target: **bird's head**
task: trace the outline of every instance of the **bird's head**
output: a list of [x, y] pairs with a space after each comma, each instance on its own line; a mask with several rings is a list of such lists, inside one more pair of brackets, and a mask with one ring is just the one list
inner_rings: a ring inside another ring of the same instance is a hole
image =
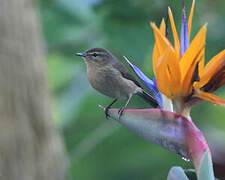
[[80, 56], [84, 59], [87, 64], [94, 64], [92, 63], [101, 65], [103, 64], [106, 64], [110, 62], [114, 59], [114, 57], [110, 52], [105, 49], [101, 48], [93, 48], [88, 50], [83, 53], [75, 53], [75, 55]]

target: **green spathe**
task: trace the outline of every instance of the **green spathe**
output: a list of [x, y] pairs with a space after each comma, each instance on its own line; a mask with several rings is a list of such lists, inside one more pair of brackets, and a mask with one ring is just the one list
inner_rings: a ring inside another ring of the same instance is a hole
[[202, 160], [200, 166], [198, 178], [200, 180], [212, 180], [216, 179], [214, 177], [213, 167], [212, 164], [211, 157], [207, 151], [206, 151], [202, 157]]
[[176, 167], [172, 167], [169, 172], [167, 179], [168, 180], [189, 180], [184, 171], [181, 167], [175, 166]]

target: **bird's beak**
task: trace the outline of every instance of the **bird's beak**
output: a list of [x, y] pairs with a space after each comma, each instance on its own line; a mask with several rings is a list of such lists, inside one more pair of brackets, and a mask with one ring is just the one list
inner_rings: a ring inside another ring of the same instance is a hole
[[74, 53], [74, 55], [84, 57], [86, 56], [86, 53]]

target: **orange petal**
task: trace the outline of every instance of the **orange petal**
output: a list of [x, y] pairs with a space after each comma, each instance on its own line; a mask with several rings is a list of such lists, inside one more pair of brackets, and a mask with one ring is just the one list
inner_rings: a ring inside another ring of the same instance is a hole
[[166, 25], [164, 19], [165, 18], [163, 18], [160, 25], [160, 31], [165, 37], [166, 35]]
[[191, 43], [189, 47], [184, 54], [180, 61], [180, 65], [182, 74], [183, 76], [182, 75], [183, 79], [187, 73], [188, 73], [190, 69], [193, 64], [193, 61], [196, 60], [196, 55], [200, 53], [203, 49], [205, 44], [206, 34], [207, 29], [205, 24], [201, 29], [195, 37], [193, 41]]
[[156, 68], [158, 61], [158, 60], [160, 56], [159, 55], [159, 51], [156, 45], [155, 44], [153, 51], [152, 61], [153, 67], [153, 71], [155, 75], [156, 73]]
[[198, 64], [202, 61], [204, 53], [201, 51], [204, 51], [205, 42], [206, 34], [206, 30], [207, 30], [206, 26], [203, 26], [194, 39], [180, 61], [180, 65], [182, 76], [182, 87], [181, 91], [184, 96], [189, 94], [192, 89], [192, 85], [193, 81], [192, 80], [195, 69], [197, 64]]
[[155, 43], [157, 47], [159, 52], [159, 56], [163, 55], [165, 53], [165, 49], [166, 51], [168, 47], [169, 48], [174, 51], [173, 47], [169, 41], [166, 37], [166, 36], [162, 34], [158, 28], [156, 27], [155, 23], [151, 23], [151, 27], [153, 28], [155, 39], [156, 42]]
[[208, 101], [216, 105], [224, 106], [225, 108], [225, 100], [211, 93], [204, 92], [199, 90], [197, 90], [193, 96], [196, 97], [197, 97], [204, 100]]
[[154, 23], [151, 23], [151, 27], [153, 28], [155, 39], [155, 45], [153, 53], [153, 68], [155, 75], [156, 73], [156, 65], [157, 67], [159, 57], [163, 55], [167, 49], [168, 48], [173, 49], [174, 52], [174, 50], [171, 44], [168, 39], [167, 39], [165, 35], [164, 36], [156, 26]]
[[175, 53], [168, 48], [162, 56], [160, 57], [158, 66], [157, 67], [156, 80], [157, 78], [158, 86], [159, 90], [168, 97], [172, 99], [180, 94], [180, 86], [181, 74], [179, 66], [179, 61]]
[[153, 51], [152, 61], [153, 67], [153, 71], [155, 75], [156, 73], [156, 67], [160, 56], [159, 55], [159, 51], [156, 45], [155, 44]]
[[193, 12], [194, 12], [195, 0], [193, 0], [191, 9], [188, 21], [188, 25], [189, 39], [190, 39], [191, 28], [192, 24]]
[[203, 74], [204, 70], [205, 56], [205, 47], [204, 47], [201, 52], [201, 55], [200, 55], [202, 58], [200, 62], [199, 63], [199, 76], [201, 76]]
[[170, 73], [170, 81], [169, 86], [170, 84], [170, 89], [171, 97], [172, 95], [175, 99], [175, 97], [180, 96], [180, 91], [181, 87], [180, 89], [181, 83], [181, 75], [179, 63], [179, 59], [177, 57], [174, 53], [170, 52], [168, 56], [167, 68], [169, 73]]
[[192, 85], [195, 80], [195, 79], [192, 78], [197, 78], [199, 74], [198, 72], [197, 77], [193, 77], [197, 75], [193, 74], [195, 73], [196, 68], [198, 68], [199, 64], [203, 58], [203, 56], [201, 52], [203, 51], [201, 49], [197, 55], [196, 53], [196, 56], [192, 62], [192, 63], [188, 71], [184, 77], [184, 79], [182, 81], [182, 87], [181, 91], [183, 96], [185, 96], [189, 95], [192, 91]]
[[222, 67], [221, 65], [221, 67], [213, 76], [208, 83], [201, 88], [201, 90], [203, 90], [207, 92], [212, 92], [216, 90], [220, 87], [225, 84], [225, 65], [224, 63]]
[[[159, 56], [160, 56], [159, 51], [156, 45], [155, 44], [153, 51], [153, 58], [152, 56], [153, 62], [152, 60], [153, 64], [153, 69], [155, 75], [156, 73], [155, 71], [157, 63]], [[166, 25], [164, 19], [162, 19], [160, 26], [160, 31], [165, 37], [166, 33]]]
[[167, 60], [169, 53], [169, 49], [167, 49], [163, 55], [159, 58], [159, 62], [160, 62], [157, 67], [156, 74], [155, 73], [158, 88], [160, 92], [167, 96], [167, 97], [171, 99], [173, 97], [170, 94], [170, 88], [169, 84], [170, 82], [170, 78], [169, 74], [167, 70]]
[[199, 88], [200, 87], [201, 87], [207, 84], [214, 75], [220, 70], [220, 71], [224, 71], [225, 61], [225, 50], [222, 51], [211, 59], [204, 69], [204, 71], [202, 75], [200, 77], [200, 81], [201, 82], [197, 83]]
[[174, 45], [177, 56], [180, 57], [180, 44], [178, 36], [175, 25], [172, 13], [170, 8], [168, 6], [168, 12], [171, 24], [173, 35], [174, 41]]

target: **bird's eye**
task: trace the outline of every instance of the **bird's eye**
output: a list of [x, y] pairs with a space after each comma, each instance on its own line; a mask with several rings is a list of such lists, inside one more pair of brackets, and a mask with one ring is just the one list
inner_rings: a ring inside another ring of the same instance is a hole
[[95, 57], [99, 55], [97, 53], [93, 53], [94, 58]]

